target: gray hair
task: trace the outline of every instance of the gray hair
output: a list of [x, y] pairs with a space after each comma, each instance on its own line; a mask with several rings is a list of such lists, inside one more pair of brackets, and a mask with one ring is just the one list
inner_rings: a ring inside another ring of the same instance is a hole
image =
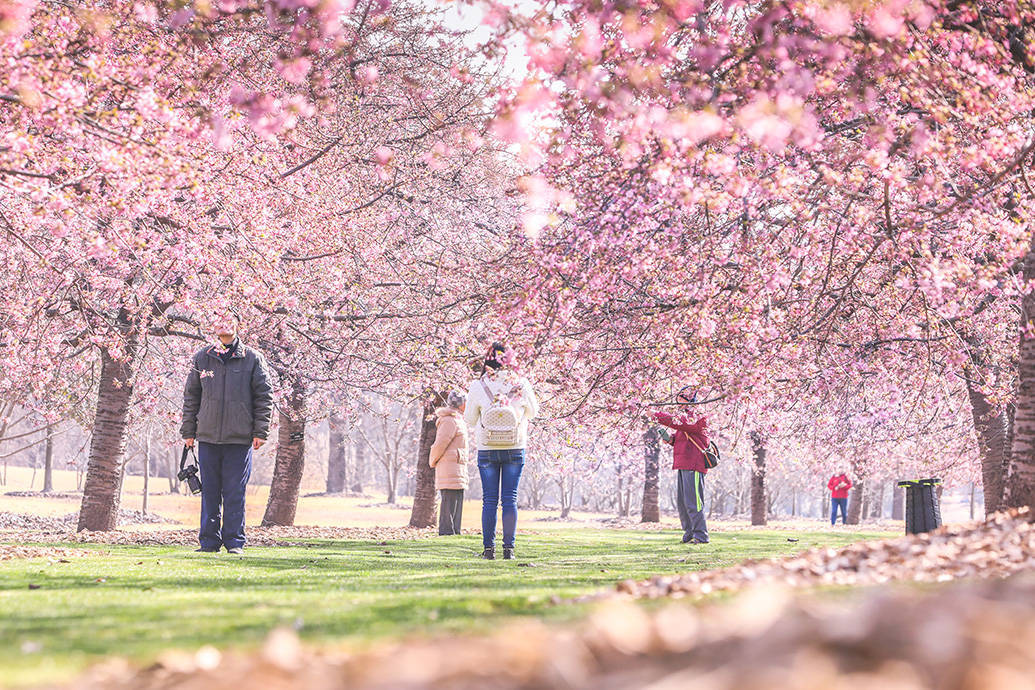
[[458, 391], [452, 390], [448, 393], [446, 400], [446, 406], [453, 409], [458, 409], [466, 402], [466, 395]]

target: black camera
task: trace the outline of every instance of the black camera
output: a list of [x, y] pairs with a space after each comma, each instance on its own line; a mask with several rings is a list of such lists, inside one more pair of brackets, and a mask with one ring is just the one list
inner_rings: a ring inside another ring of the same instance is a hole
[[202, 490], [202, 484], [198, 472], [199, 470], [196, 455], [193, 464], [189, 466], [185, 466], [189, 453], [194, 455], [194, 451], [192, 447], [184, 446], [183, 452], [181, 458], [180, 469], [177, 475], [178, 480], [186, 482], [191, 493], [194, 495], [200, 494]]

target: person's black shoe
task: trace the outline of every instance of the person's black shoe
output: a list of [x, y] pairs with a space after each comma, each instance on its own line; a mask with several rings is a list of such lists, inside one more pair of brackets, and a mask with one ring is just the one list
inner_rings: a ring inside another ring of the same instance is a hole
[[503, 548], [503, 560], [510, 560], [514, 559], [514, 548]]
[[701, 545], [710, 543], [708, 541], [704, 541], [696, 538], [694, 538], [689, 542], [696, 545]]
[[690, 543], [692, 540], [692, 535], [688, 533], [684, 533], [682, 537], [682, 543], [687, 544], [685, 543]]
[[228, 547], [226, 551], [230, 554], [234, 554], [238, 555], [243, 554], [243, 547]]
[[485, 548], [480, 557], [486, 560], [495, 560], [495, 555], [494, 548]]
[[220, 548], [210, 548], [200, 547], [197, 549], [195, 549], [195, 552], [208, 553], [215, 553], [219, 552]]

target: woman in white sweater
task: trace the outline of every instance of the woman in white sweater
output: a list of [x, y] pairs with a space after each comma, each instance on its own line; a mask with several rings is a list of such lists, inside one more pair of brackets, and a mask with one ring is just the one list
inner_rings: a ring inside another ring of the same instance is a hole
[[503, 559], [513, 559], [517, 516], [517, 497], [520, 478], [524, 464], [528, 433], [528, 424], [538, 413], [539, 405], [529, 380], [505, 368], [501, 360], [506, 350], [503, 345], [495, 342], [486, 358], [481, 378], [472, 382], [468, 391], [465, 415], [466, 422], [474, 427], [483, 497], [482, 524], [484, 550], [481, 557], [488, 559], [495, 559], [495, 534], [498, 508], [502, 503]]

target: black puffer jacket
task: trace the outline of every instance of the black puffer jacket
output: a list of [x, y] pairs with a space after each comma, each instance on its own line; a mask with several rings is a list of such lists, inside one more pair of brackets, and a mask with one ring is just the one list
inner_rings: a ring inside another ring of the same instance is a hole
[[267, 439], [269, 431], [272, 409], [272, 388], [265, 359], [256, 351], [239, 343], [236, 350], [224, 365], [216, 346], [208, 346], [194, 354], [184, 390], [181, 432], [182, 439], [194, 438], [198, 441], [219, 444], [250, 444], [254, 438]]

